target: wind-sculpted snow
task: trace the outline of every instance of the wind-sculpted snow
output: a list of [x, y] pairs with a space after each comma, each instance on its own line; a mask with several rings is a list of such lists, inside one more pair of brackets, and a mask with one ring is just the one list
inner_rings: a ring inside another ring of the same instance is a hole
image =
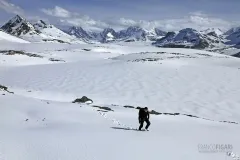
[[[143, 160], [149, 158], [153, 160], [158, 160], [159, 158], [178, 159], [195, 159], [199, 160], [204, 159], [208, 160], [225, 158], [226, 153], [220, 149], [215, 153], [200, 153], [198, 149], [199, 144], [229, 144], [233, 146], [233, 152], [238, 153], [240, 140], [237, 137], [240, 131], [236, 125], [212, 122], [184, 117], [162, 115], [158, 116], [151, 115], [150, 119], [152, 123], [149, 132], [140, 132], [135, 129], [138, 127], [137, 116], [137, 111], [129, 109], [119, 108], [114, 108], [115, 112], [109, 112], [105, 113], [89, 106], [41, 100], [12, 95], [0, 95], [1, 109], [0, 124], [1, 131], [0, 136], [1, 143], [0, 147], [2, 159], [20, 160], [41, 159], [83, 159], [90, 160], [94, 159], [107, 160], [114, 159], [118, 160], [125, 159], [136, 159]], [[209, 152], [214, 151], [209, 148]], [[133, 152], [138, 150], [138, 154]], [[171, 154], [174, 150], [175, 154]]]
[[[21, 51], [42, 56], [43, 58], [14, 54], [9, 56], [7, 52], [0, 54], [0, 60], [5, 60], [0, 66], [0, 83], [3, 87], [0, 91], [0, 159], [20, 160], [49, 159], [112, 160], [132, 159], [144, 160], [149, 159], [153, 160], [166, 159], [202, 160], [225, 159], [230, 158], [225, 152], [239, 153], [240, 148], [239, 129], [240, 115], [239, 101], [240, 89], [239, 83], [240, 77], [240, 59], [211, 52], [189, 49], [156, 48], [145, 42], [135, 43], [97, 44], [81, 44], [77, 45], [61, 44], [29, 44], [15, 45], [7, 42], [0, 46], [0, 51]], [[150, 118], [151, 124], [149, 133], [137, 131], [138, 125], [138, 112], [136, 108], [146, 106], [151, 110]], [[208, 153], [201, 152], [199, 146], [206, 146], [214, 144], [232, 146], [231, 150], [223, 148], [214, 149], [208, 148]], [[90, 104], [84, 104], [85, 101], [71, 102], [82, 97], [87, 97], [92, 100]], [[64, 60], [62, 61], [49, 61], [49, 58]], [[9, 93], [5, 91], [5, 87], [14, 94]], [[40, 64], [39, 59], [44, 60]], [[14, 63], [15, 59], [19, 63]]]

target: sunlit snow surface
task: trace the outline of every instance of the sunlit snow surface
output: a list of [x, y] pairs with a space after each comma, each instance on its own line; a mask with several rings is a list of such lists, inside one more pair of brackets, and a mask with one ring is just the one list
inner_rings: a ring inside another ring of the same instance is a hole
[[[222, 123], [218, 121], [240, 122], [240, 87], [239, 83], [240, 77], [240, 59], [228, 56], [199, 50], [156, 48], [147, 43], [89, 44], [70, 45], [64, 44], [14, 44], [5, 42], [0, 46], [0, 50], [22, 50], [26, 52], [40, 55], [44, 58], [32, 57], [25, 55], [4, 55], [0, 52], [0, 84], [8, 87], [14, 94], [0, 91], [0, 159], [7, 160], [91, 160], [147, 160], [172, 159], [197, 160], [230, 159], [225, 152], [209, 153], [199, 153], [199, 144], [229, 144], [233, 146], [233, 152], [240, 153], [240, 129], [239, 124]], [[188, 114], [201, 118], [196, 118], [184, 116], [156, 115], [150, 115], [151, 124], [149, 132], [134, 131], [139, 126], [137, 118], [138, 110], [122, 107], [126, 105], [148, 107], [158, 112]], [[94, 103], [90, 105], [73, 104], [72, 101], [83, 96], [93, 99]], [[113, 111], [105, 112], [100, 111], [91, 105], [110, 107]], [[62, 61], [49, 61], [50, 57]]]
[[[2, 43], [7, 41], [8, 42], [24, 43], [29, 43], [29, 42], [16, 37], [6, 33], [0, 30], [0, 41], [1, 45]], [[15, 45], [19, 45], [21, 44], [17, 44]]]

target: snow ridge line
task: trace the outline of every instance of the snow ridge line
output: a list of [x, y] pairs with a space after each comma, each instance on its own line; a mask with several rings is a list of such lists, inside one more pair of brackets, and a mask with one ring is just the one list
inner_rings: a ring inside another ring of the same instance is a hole
[[[151, 109], [150, 114], [157, 115], [163, 115], [178, 116], [186, 116], [192, 118], [202, 119], [208, 121], [223, 123], [226, 123], [239, 125], [239, 122], [232, 121], [222, 120], [216, 120], [203, 117], [201, 117], [189, 114], [179, 113], [170, 113], [158, 112], [154, 110], [152, 110]], [[138, 107], [124, 107], [127, 108], [131, 108], [138, 109]]]
[[[176, 113], [163, 113], [157, 112], [153, 110], [151, 111], [156, 113], [158, 113], [154, 115], [163, 115], [178, 116], [187, 116], [187, 117], [200, 119], [208, 121], [223, 123], [226, 123], [238, 125], [240, 124], [238, 122], [222, 120], [215, 120], [202, 117], [200, 117], [188, 114]], [[126, 125], [115, 119], [110, 119], [114, 122], [112, 123], [119, 125], [121, 127], [123, 127], [127, 129], [134, 129], [136, 128], [126, 126]], [[110, 120], [107, 116], [107, 114], [97, 110], [93, 108], [94, 111], [96, 111], [102, 116], [106, 119]], [[136, 107], [135, 109], [137, 109]]]

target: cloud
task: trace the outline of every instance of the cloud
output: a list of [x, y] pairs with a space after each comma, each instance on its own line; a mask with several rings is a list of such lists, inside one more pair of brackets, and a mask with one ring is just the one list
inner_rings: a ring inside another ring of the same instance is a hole
[[4, 12], [11, 13], [20, 15], [24, 15], [24, 10], [20, 7], [7, 1], [8, 0], [0, 0], [0, 9], [6, 11]]
[[166, 31], [178, 31], [184, 28], [193, 28], [199, 30], [203, 30], [209, 28], [219, 28], [223, 30], [226, 30], [230, 28], [233, 24], [233, 23], [222, 19], [209, 16], [200, 12], [195, 12], [190, 14], [182, 18], [176, 19], [168, 19], [160, 20], [148, 21], [144, 20], [134, 21], [136, 20], [122, 18], [118, 20], [114, 21], [114, 20], [110, 22], [110, 24], [121, 27], [125, 27], [133, 25], [138, 26], [140, 26], [146, 29], [152, 29], [156, 27]]
[[58, 6], [54, 6], [56, 7], [52, 9], [41, 9], [42, 12], [50, 16], [51, 16], [62, 18], [68, 18], [72, 16], [70, 12], [67, 10]]
[[105, 23], [99, 20], [95, 20], [86, 15], [81, 15], [78, 13], [71, 12], [65, 9], [58, 6], [57, 6], [52, 9], [41, 9], [42, 12], [50, 16], [57, 17], [59, 22], [66, 25], [80, 26], [87, 29], [92, 30], [101, 30], [104, 28], [108, 27], [108, 24]]
[[55, 8], [51, 9], [42, 9], [43, 12], [48, 15], [53, 16], [60, 18], [59, 21], [63, 24], [78, 26], [80, 26], [87, 30], [101, 30], [105, 28], [110, 27], [115, 29], [118, 30], [126, 28], [130, 26], [139, 26], [144, 28], [148, 30], [150, 30], [156, 27], [165, 31], [178, 31], [185, 28], [193, 28], [199, 30], [203, 30], [209, 28], [219, 28], [223, 30], [227, 30], [231, 27], [233, 23], [220, 18], [213, 17], [209, 15], [205, 14], [201, 12], [196, 12], [190, 13], [186, 16], [181, 18], [175, 19], [166, 19], [150, 21], [144, 20], [138, 20], [122, 18], [118, 19], [114, 18], [110, 18], [101, 20], [96, 20], [85, 15], [81, 15], [77, 13], [71, 12], [63, 8], [56, 6]]
[[86, 16], [82, 16], [78, 15], [78, 16], [68, 18], [64, 18], [63, 20], [63, 18], [59, 20], [62, 24], [66, 24], [74, 26], [80, 26], [85, 29], [90, 30], [99, 31], [103, 29], [104, 28], [106, 28], [110, 26], [106, 23], [99, 20], [95, 20], [90, 18], [91, 17]]

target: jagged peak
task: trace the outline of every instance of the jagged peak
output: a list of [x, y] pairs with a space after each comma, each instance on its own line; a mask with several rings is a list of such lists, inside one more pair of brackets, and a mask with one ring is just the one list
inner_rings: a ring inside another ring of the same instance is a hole
[[14, 16], [11, 20], [10, 18], [9, 23], [15, 23], [15, 22], [19, 23], [23, 21], [27, 21], [25, 19], [18, 15]]
[[0, 28], [4, 30], [4, 31], [8, 33], [16, 36], [20, 36], [31, 32], [31, 33], [35, 32], [33, 33], [37, 32], [32, 24], [25, 19], [18, 15], [15, 16]]

